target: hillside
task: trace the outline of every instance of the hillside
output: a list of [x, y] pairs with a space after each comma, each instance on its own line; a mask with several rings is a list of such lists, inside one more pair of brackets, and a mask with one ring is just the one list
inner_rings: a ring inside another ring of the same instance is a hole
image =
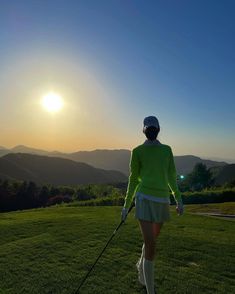
[[121, 149], [119, 150], [105, 150], [83, 151], [79, 151], [74, 153], [68, 154], [68, 158], [72, 159], [73, 160], [87, 163], [95, 167], [101, 168], [104, 169], [111, 169], [111, 168], [122, 172], [127, 175], [129, 172], [129, 166], [130, 154], [131, 154], [129, 150]]
[[221, 166], [227, 165], [227, 163], [225, 162], [220, 162], [209, 160], [202, 159], [199, 157], [198, 157], [191, 155], [185, 155], [183, 156], [176, 156], [174, 157], [177, 170], [179, 174], [187, 174], [191, 172], [196, 163], [202, 163], [204, 164], [209, 168], [216, 166], [216, 167]]
[[[231, 164], [224, 166], [218, 169], [214, 176], [214, 180], [216, 185], [222, 185], [228, 182], [235, 180], [235, 164]], [[215, 168], [214, 171], [215, 173]]]
[[8, 178], [22, 180], [31, 180], [37, 183], [48, 183], [56, 185], [71, 185], [93, 183], [108, 183], [125, 182], [127, 179], [125, 175], [117, 171], [111, 170], [109, 171], [95, 168], [87, 164], [77, 162], [67, 159], [45, 156], [20, 153], [13, 154], [8, 154], [0, 158], [0, 174], [4, 178]]
[[13, 152], [11, 150], [7, 149], [2, 146], [0, 146], [0, 157], [1, 157], [7, 154]]
[[[29, 147], [22, 145], [18, 145], [11, 149], [0, 149], [0, 157], [10, 153], [20, 152], [25, 153], [43, 155], [53, 157], [70, 159], [74, 161], [81, 162], [91, 165], [96, 168], [108, 170], [114, 170], [119, 171], [127, 176], [129, 173], [129, 163], [131, 151], [126, 149], [110, 150], [105, 150], [81, 151], [70, 153], [64, 153], [57, 151], [53, 151], [51, 152], [39, 149]], [[203, 159], [199, 157], [191, 155], [185, 155], [183, 156], [175, 156], [176, 167], [178, 174], [186, 174], [192, 171], [196, 163], [204, 163], [209, 168], [216, 166], [223, 166], [228, 163], [221, 161], [215, 161]]]

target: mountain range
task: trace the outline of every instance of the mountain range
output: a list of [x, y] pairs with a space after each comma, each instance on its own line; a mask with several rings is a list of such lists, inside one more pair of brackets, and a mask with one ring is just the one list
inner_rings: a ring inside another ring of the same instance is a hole
[[0, 159], [0, 178], [5, 179], [11, 179], [33, 181], [39, 184], [45, 184], [47, 183], [55, 185], [70, 185], [83, 184], [118, 183], [127, 181], [127, 177], [119, 171], [99, 169], [91, 166], [85, 163], [77, 162], [68, 159], [62, 158], [39, 155], [24, 153], [12, 153], [4, 155]]
[[[20, 145], [10, 149], [0, 148], [0, 178], [3, 179], [31, 180], [39, 184], [48, 183], [56, 185], [70, 185], [95, 183], [116, 183], [127, 182], [128, 178], [129, 170], [130, 151], [125, 149], [117, 150], [105, 150], [83, 151], [72, 153], [62, 153], [57, 151], [49, 152], [44, 150], [36, 149]], [[200, 162], [206, 164], [211, 171], [216, 185], [221, 185], [235, 179], [235, 164], [228, 164], [225, 162], [220, 162], [202, 159], [198, 157], [189, 155], [183, 156], [175, 156], [175, 162], [178, 174], [186, 174], [191, 172], [196, 163]]]
[[[70, 153], [64, 153], [57, 151], [47, 151], [33, 148], [22, 145], [18, 145], [11, 149], [8, 149], [0, 146], [0, 157], [5, 155], [9, 153], [27, 153], [32, 154], [43, 155], [52, 157], [63, 158], [69, 159], [78, 162], [82, 162], [92, 166], [96, 168], [107, 170], [115, 170], [120, 172], [128, 176], [129, 172], [129, 163], [131, 152], [130, 150], [125, 149], [109, 150], [103, 149], [91, 151], [81, 151]], [[185, 155], [183, 156], [175, 156], [175, 162], [178, 175], [179, 174], [186, 174], [190, 173], [193, 169], [196, 163], [200, 162], [205, 164], [209, 168], [216, 166], [224, 166], [228, 164], [223, 161], [215, 161], [203, 159], [199, 157], [192, 155]]]
[[214, 180], [214, 184], [217, 185], [222, 185], [226, 183], [227, 182], [235, 181], [235, 164], [227, 164], [229, 165], [214, 167], [213, 166], [210, 170], [212, 173]]

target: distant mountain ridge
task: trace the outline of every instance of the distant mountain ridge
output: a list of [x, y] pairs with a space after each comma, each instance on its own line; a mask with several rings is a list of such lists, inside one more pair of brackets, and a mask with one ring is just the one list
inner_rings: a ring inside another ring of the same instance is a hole
[[[83, 162], [93, 166], [93, 167], [108, 170], [114, 170], [118, 171], [127, 175], [129, 174], [129, 163], [131, 151], [126, 149], [108, 150], [104, 149], [99, 151], [99, 149], [91, 151], [81, 151], [70, 153], [64, 153], [57, 151], [47, 151], [39, 149], [32, 148], [22, 145], [18, 145], [11, 149], [0, 149], [0, 157], [12, 152], [14, 153], [18, 152], [49, 156], [70, 159], [77, 162]], [[199, 157], [192, 155], [185, 155], [183, 156], [175, 156], [175, 161], [178, 174], [187, 174], [192, 171], [196, 163], [204, 163], [209, 168], [216, 166], [224, 166], [228, 163], [221, 161], [215, 161], [203, 159]]]
[[28, 153], [42, 155], [46, 155], [51, 152], [49, 152], [45, 150], [33, 148], [22, 145], [18, 145], [16, 146], [11, 149], [10, 149], [12, 154], [12, 152], [15, 153]]
[[7, 179], [12, 179], [32, 181], [39, 184], [43, 184], [47, 183], [57, 185], [67, 185], [109, 183], [118, 183], [127, 181], [127, 177], [120, 172], [112, 170], [104, 170], [95, 168], [85, 163], [81, 163], [70, 160], [69, 159], [54, 157], [39, 155], [24, 153], [10, 153], [0, 158], [0, 178]]
[[223, 185], [226, 183], [233, 181], [235, 181], [235, 164], [229, 164], [229, 165], [217, 167], [213, 167], [210, 169], [213, 175], [214, 180], [214, 184], [217, 185]]
[[176, 156], [174, 157], [175, 161], [175, 163], [178, 173], [182, 174], [186, 174], [190, 173], [193, 169], [194, 165], [198, 163], [202, 163], [204, 164], [209, 168], [216, 166], [224, 166], [228, 164], [225, 162], [221, 162], [209, 160], [202, 159], [199, 157], [191, 155], [185, 155], [183, 156]]

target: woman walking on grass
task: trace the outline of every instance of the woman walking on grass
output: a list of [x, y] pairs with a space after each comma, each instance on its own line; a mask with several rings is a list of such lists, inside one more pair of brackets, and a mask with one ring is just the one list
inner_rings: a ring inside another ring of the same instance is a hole
[[135, 196], [135, 218], [138, 219], [144, 241], [142, 248], [142, 253], [137, 265], [139, 282], [145, 286], [148, 294], [152, 294], [156, 293], [154, 286], [154, 261], [156, 240], [160, 233], [163, 223], [170, 220], [169, 205], [170, 205], [169, 188], [172, 192], [176, 202], [176, 210], [179, 216], [183, 214], [183, 205], [180, 192], [179, 192], [176, 180], [176, 170], [172, 151], [170, 146], [160, 143], [157, 137], [160, 130], [159, 122], [155, 116], [149, 116], [144, 119], [144, 124], [143, 131], [147, 139], [143, 143], [132, 150], [130, 165], [130, 173], [127, 191], [124, 206], [122, 210], [122, 220], [125, 220], [132, 202]]

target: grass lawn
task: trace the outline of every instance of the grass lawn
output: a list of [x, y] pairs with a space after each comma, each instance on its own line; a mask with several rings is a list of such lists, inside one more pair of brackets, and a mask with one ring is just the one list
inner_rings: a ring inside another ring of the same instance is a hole
[[[73, 294], [82, 278], [87, 272], [119, 223], [121, 207], [69, 207], [59, 206], [50, 208], [0, 214], [0, 294]], [[157, 242], [157, 255], [155, 261], [155, 281], [159, 294], [194, 293], [202, 294], [209, 293], [235, 293], [235, 276], [233, 271], [235, 263], [234, 248], [235, 242], [233, 221], [219, 219], [187, 213], [178, 218], [172, 206], [171, 221], [164, 224], [161, 234]], [[138, 224], [134, 217], [134, 209], [128, 217], [127, 223], [121, 227], [81, 289], [80, 293], [107, 294], [147, 293], [137, 281], [137, 273], [135, 265], [141, 252], [142, 238]]]

